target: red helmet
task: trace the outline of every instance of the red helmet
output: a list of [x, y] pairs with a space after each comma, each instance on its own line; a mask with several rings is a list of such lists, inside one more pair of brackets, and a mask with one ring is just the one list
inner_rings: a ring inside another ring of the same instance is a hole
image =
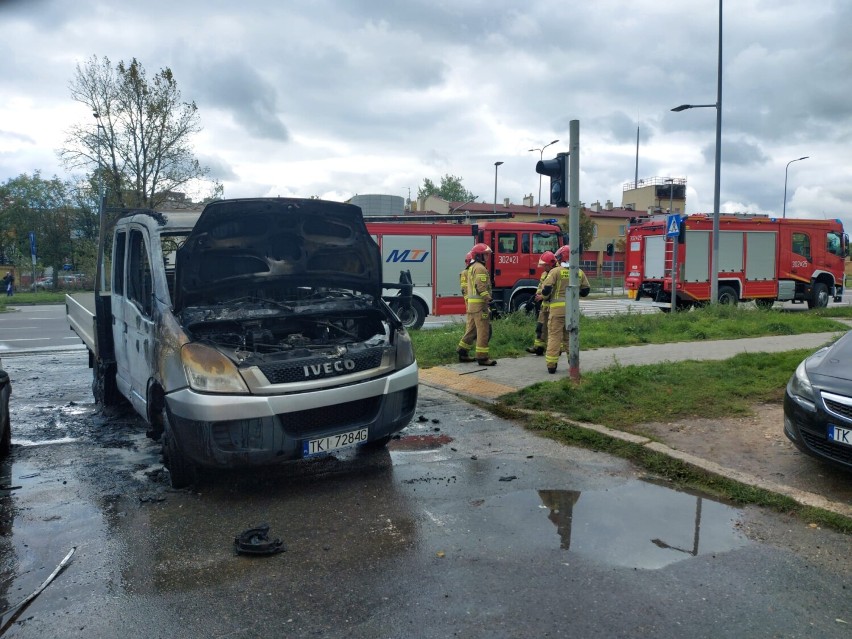
[[547, 266], [552, 267], [556, 265], [557, 259], [554, 253], [550, 251], [545, 251], [541, 256], [538, 263], [538, 267]]
[[554, 254], [556, 258], [559, 262], [563, 262], [568, 261], [570, 254], [570, 245], [567, 244], [560, 247]]
[[476, 243], [472, 248], [470, 252], [471, 256], [475, 259], [481, 257], [483, 260], [488, 254], [489, 256], [492, 252], [491, 248], [485, 243]]
[[472, 261], [473, 257], [472, 252], [468, 252], [465, 256], [464, 260], [466, 265], [470, 263]]

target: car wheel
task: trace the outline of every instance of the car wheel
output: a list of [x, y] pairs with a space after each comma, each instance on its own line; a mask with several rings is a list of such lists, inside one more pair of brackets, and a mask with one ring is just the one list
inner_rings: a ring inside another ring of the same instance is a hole
[[163, 436], [163, 453], [170, 476], [171, 486], [177, 489], [184, 488], [193, 485], [197, 479], [196, 468], [180, 450], [171, 428], [170, 422], [165, 407], [162, 411]]
[[738, 297], [735, 289], [731, 287], [727, 286], [719, 287], [718, 294], [718, 302], [721, 304], [727, 304], [736, 305], [738, 302]]
[[809, 309], [818, 308], [827, 308], [829, 295], [828, 294], [828, 288], [823, 282], [819, 282], [814, 285], [812, 292], [812, 297], [807, 301]]
[[92, 391], [96, 402], [104, 406], [117, 406], [125, 400], [118, 390], [116, 379], [116, 366], [112, 364], [95, 363], [92, 369], [93, 373]]

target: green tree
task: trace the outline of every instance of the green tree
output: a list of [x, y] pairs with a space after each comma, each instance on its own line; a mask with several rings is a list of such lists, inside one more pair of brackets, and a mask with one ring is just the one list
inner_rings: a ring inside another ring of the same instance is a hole
[[474, 195], [463, 186], [462, 182], [462, 178], [447, 174], [442, 177], [438, 186], [428, 178], [424, 178], [423, 184], [418, 190], [417, 197], [419, 199], [434, 195], [449, 201], [465, 202], [477, 199], [478, 196]]
[[[172, 193], [194, 187], [207, 179], [209, 168], [201, 166], [193, 153], [190, 140], [201, 128], [196, 103], [184, 101], [170, 68], [161, 69], [150, 80], [142, 65], [134, 57], [128, 65], [121, 61], [114, 67], [106, 56], [100, 60], [94, 56], [82, 65], [77, 64], [75, 76], [70, 83], [71, 98], [88, 106], [97, 120], [93, 123], [73, 125], [68, 133], [64, 148], [58, 152], [68, 168], [85, 167], [106, 187], [108, 204], [124, 208], [143, 207], [155, 208], [167, 200]], [[212, 182], [214, 191], [218, 183]]]
[[8, 180], [0, 186], [0, 226], [4, 254], [15, 256], [15, 262], [20, 269], [28, 270], [30, 253], [29, 232], [35, 233], [38, 261], [44, 266], [51, 266], [57, 273], [68, 260], [73, 260], [74, 250], [71, 237], [77, 214], [69, 197], [69, 186], [57, 177], [45, 181], [37, 170], [32, 176], [24, 174]]

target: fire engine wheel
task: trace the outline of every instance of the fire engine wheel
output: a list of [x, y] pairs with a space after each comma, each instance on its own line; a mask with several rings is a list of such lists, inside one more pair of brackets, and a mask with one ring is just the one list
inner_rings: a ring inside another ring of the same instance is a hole
[[829, 299], [828, 288], [824, 283], [819, 282], [814, 285], [811, 298], [807, 301], [809, 309], [818, 308], [823, 308], [827, 307]]
[[511, 311], [516, 312], [520, 311], [529, 314], [533, 312], [527, 308], [528, 303], [532, 300], [533, 294], [529, 292], [519, 292], [511, 301]]
[[727, 286], [721, 286], [718, 290], [718, 302], [721, 304], [727, 304], [736, 305], [738, 302], [738, 297], [735, 289], [731, 287]]
[[180, 450], [173, 433], [166, 409], [164, 407], [161, 414], [164, 431], [162, 436], [163, 446], [163, 453], [169, 473], [172, 487], [178, 489], [190, 486], [196, 482], [197, 476], [195, 467]]
[[412, 299], [410, 307], [405, 309], [397, 307], [393, 309], [406, 329], [410, 330], [422, 328], [427, 314], [427, 311], [422, 303], [416, 299]]

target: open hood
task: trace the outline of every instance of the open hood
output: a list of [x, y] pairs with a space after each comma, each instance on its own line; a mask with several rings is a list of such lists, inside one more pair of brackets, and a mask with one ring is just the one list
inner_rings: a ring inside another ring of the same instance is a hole
[[359, 206], [315, 199], [287, 198], [222, 200], [210, 203], [205, 207], [191, 233], [177, 253], [174, 308], [177, 312], [188, 306], [215, 304], [257, 292], [293, 289], [297, 287], [323, 287], [349, 289], [380, 298], [382, 288], [381, 258], [378, 246], [368, 233]]

